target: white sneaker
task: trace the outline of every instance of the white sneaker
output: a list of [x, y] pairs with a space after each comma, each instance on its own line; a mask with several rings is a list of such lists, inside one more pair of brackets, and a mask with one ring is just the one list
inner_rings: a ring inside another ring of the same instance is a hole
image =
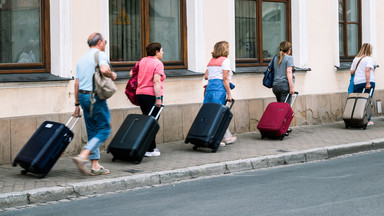
[[146, 152], [145, 155], [147, 157], [156, 157], [161, 155], [160, 151], [156, 150], [158, 151], [148, 152]]
[[230, 137], [225, 139], [222, 141], [226, 144], [231, 144], [237, 141], [237, 137], [236, 136], [232, 136]]

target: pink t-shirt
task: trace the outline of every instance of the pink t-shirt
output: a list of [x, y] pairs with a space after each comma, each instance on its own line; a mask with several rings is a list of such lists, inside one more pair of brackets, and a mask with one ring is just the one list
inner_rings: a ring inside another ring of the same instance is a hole
[[152, 56], [142, 58], [139, 64], [138, 81], [138, 86], [136, 92], [137, 95], [150, 95], [155, 96], [153, 80], [154, 74], [158, 74], [161, 75], [161, 95], [163, 95], [164, 83], [166, 76], [164, 72], [164, 66], [162, 62], [157, 58]]

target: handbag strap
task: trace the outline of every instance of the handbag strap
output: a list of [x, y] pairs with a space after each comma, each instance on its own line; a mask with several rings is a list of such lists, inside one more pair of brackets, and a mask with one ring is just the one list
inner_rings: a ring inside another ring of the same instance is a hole
[[99, 68], [99, 55], [100, 51], [96, 51], [94, 56], [95, 62], [95, 71], [92, 77], [92, 87], [91, 100], [90, 111], [90, 115], [92, 118], [93, 109], [93, 105], [96, 101], [95, 97], [94, 97], [96, 92], [95, 85], [95, 73], [97, 72], [97, 68]]
[[357, 64], [355, 68], [355, 73], [356, 71], [358, 67], [358, 66], [363, 58], [367, 56], [362, 56], [364, 57], [361, 57]]

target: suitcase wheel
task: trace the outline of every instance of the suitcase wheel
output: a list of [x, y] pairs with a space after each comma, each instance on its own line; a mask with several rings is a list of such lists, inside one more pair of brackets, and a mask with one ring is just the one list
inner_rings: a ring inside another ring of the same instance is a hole
[[216, 153], [218, 148], [214, 148], [216, 149], [212, 149], [212, 153]]
[[348, 129], [349, 127], [346, 123], [345, 125], [345, 129]]
[[367, 124], [366, 124], [361, 127], [365, 130], [367, 128]]
[[282, 141], [286, 135], [284, 134], [282, 135], [281, 135], [279, 139]]
[[22, 175], [26, 175], [28, 171], [26, 170], [22, 170], [21, 173]]
[[197, 150], [198, 147], [197, 146], [193, 146], [193, 150]]
[[112, 159], [113, 162], [117, 160], [116, 159], [114, 156]]
[[138, 164], [142, 161], [136, 160], [132, 162], [134, 162], [134, 164]]
[[39, 177], [37, 178], [41, 179], [45, 177], [47, 175], [45, 174], [41, 174], [37, 176]]

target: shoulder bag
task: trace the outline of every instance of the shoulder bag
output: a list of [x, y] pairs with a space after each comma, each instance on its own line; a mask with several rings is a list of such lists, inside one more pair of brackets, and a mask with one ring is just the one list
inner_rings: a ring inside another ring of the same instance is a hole
[[274, 61], [276, 57], [275, 55], [272, 60], [268, 66], [265, 72], [264, 71], [263, 85], [268, 88], [272, 88], [273, 87], [274, 75]]
[[100, 51], [95, 52], [95, 72], [93, 76], [93, 85], [92, 94], [96, 93], [99, 98], [104, 100], [109, 98], [115, 93], [117, 89], [115, 84], [112, 79], [103, 75], [100, 70], [99, 61], [98, 55]]

